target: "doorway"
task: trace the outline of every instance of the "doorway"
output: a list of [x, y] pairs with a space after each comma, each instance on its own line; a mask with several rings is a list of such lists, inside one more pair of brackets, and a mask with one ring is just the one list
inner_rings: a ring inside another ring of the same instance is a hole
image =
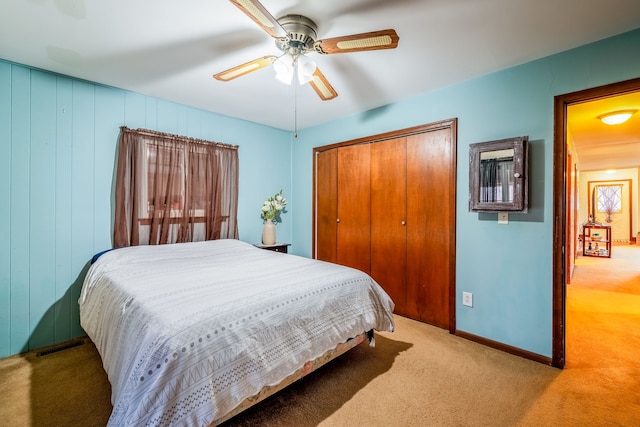
[[554, 100], [554, 147], [553, 198], [554, 224], [553, 247], [553, 328], [552, 365], [559, 368], [564, 367], [566, 360], [566, 287], [570, 274], [571, 262], [568, 253], [574, 249], [575, 233], [575, 219], [572, 212], [566, 207], [571, 206], [573, 194], [569, 189], [568, 184], [574, 172], [568, 159], [571, 154], [567, 147], [567, 110], [570, 105], [577, 104], [640, 91], [640, 78], [562, 95], [556, 96]]

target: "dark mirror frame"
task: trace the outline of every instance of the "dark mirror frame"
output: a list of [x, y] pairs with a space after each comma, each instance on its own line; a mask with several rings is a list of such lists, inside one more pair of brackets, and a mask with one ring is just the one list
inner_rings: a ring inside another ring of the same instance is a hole
[[[495, 212], [506, 211], [511, 212], [526, 213], [528, 209], [528, 136], [510, 138], [480, 143], [470, 144], [469, 195], [469, 211], [474, 212]], [[505, 150], [514, 149], [514, 178], [513, 201], [507, 202], [484, 202], [480, 201], [481, 190], [480, 181], [480, 161], [482, 153]]]

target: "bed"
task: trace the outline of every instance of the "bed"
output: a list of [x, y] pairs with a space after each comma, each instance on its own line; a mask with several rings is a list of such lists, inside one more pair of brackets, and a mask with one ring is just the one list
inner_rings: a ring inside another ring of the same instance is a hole
[[380, 286], [364, 273], [354, 269], [312, 259], [260, 249], [239, 240], [225, 239], [211, 241], [152, 246], [137, 246], [108, 251], [97, 257], [87, 273], [79, 300], [81, 325], [95, 344], [112, 387], [113, 411], [108, 425], [187, 425], [198, 426], [217, 425], [363, 341], [373, 339], [373, 330], [393, 331], [393, 302]]

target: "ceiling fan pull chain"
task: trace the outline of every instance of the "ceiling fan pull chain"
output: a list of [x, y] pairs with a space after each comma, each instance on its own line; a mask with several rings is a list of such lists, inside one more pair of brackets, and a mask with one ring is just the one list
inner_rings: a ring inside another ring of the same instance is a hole
[[[297, 129], [297, 87], [298, 85], [294, 82], [293, 86], [294, 96], [294, 138], [298, 138]], [[295, 74], [297, 73], [294, 73], [294, 79], [296, 79]]]

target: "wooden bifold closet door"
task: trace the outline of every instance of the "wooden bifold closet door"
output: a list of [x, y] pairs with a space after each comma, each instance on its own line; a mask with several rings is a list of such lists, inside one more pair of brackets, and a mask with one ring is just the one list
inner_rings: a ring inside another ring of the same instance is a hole
[[453, 120], [372, 137], [369, 143], [366, 138], [314, 149], [315, 160], [314, 256], [319, 259], [357, 268], [370, 274], [389, 294], [396, 304], [395, 313], [454, 331], [455, 326], [455, 229], [456, 121]]
[[454, 331], [455, 305], [455, 238], [456, 156], [455, 134], [449, 127], [407, 137], [407, 158], [412, 160], [407, 163], [407, 222], [410, 226], [407, 241], [407, 316], [434, 325]]
[[371, 144], [371, 216], [370, 230], [371, 250], [371, 275], [385, 290], [396, 304], [395, 313], [407, 315], [406, 309], [408, 296], [407, 291], [406, 269], [407, 261], [407, 221], [406, 184], [406, 137], [378, 142]]
[[356, 268], [370, 274], [370, 178], [369, 145], [355, 145], [333, 149], [319, 153], [316, 190], [317, 196], [317, 241], [322, 243], [318, 248], [316, 258]]

